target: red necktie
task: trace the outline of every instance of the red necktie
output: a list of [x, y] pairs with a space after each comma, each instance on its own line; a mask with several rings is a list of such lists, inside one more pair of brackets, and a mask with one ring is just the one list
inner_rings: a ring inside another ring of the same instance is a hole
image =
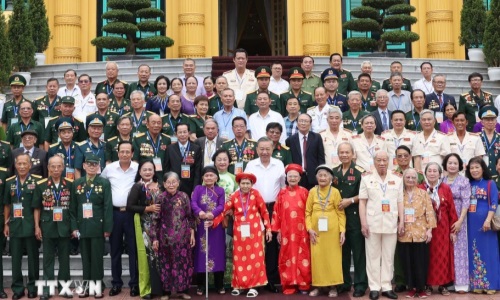
[[303, 160], [303, 164], [305, 170], [307, 166], [306, 162], [306, 158], [307, 142], [307, 136], [304, 135], [303, 140], [303, 154], [302, 152], [303, 158], [302, 158]]
[[440, 94], [438, 94], [438, 99], [441, 107], [443, 104], [442, 99], [442, 95]]

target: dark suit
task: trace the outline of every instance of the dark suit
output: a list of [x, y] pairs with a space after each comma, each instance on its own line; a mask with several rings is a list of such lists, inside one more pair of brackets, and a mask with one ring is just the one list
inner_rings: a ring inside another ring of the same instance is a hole
[[427, 94], [425, 100], [424, 109], [429, 109], [434, 111], [435, 112], [443, 112], [443, 120], [447, 119], [446, 115], [444, 114], [445, 110], [445, 104], [450, 103], [455, 106], [456, 109], [457, 107], [456, 102], [454, 97], [451, 95], [444, 93], [442, 94], [442, 98], [443, 104], [441, 108], [440, 103], [438, 97], [434, 91], [433, 93], [429, 94]]
[[[205, 155], [205, 145], [207, 138], [205, 137], [199, 137], [201, 138], [197, 138], [194, 142], [196, 144], [200, 147], [201, 151], [201, 156], [204, 161]], [[217, 136], [215, 140], [215, 149], [214, 153], [221, 148], [222, 148], [222, 145], [225, 140]], [[203, 168], [203, 164], [202, 162], [202, 166]]]
[[[378, 109], [377, 109], [370, 113], [375, 117], [376, 124], [376, 128], [374, 133], [377, 135], [382, 135], [380, 134], [384, 131], [382, 121], [382, 117]], [[387, 121], [389, 126], [389, 130], [393, 128], [391, 120], [391, 111], [387, 109]]]
[[[203, 158], [201, 154], [201, 148], [197, 144], [190, 142], [186, 145], [188, 150], [185, 158], [183, 153], [180, 152], [179, 143], [174, 143], [167, 147], [165, 155], [164, 168], [165, 172], [171, 171], [177, 173], [180, 178], [180, 185], [179, 190], [185, 192], [190, 196], [195, 186], [201, 184], [201, 171], [203, 163]], [[189, 178], [183, 178], [182, 169], [182, 165], [190, 165], [190, 171]]]
[[[311, 131], [307, 134], [307, 140], [306, 159], [307, 164], [306, 165], [305, 175], [301, 177], [300, 185], [308, 189], [314, 187], [317, 183], [315, 169], [320, 165], [325, 164], [325, 159], [324, 148], [321, 136], [318, 134]], [[290, 149], [292, 158], [292, 162], [297, 164], [302, 165], [302, 160], [303, 156], [301, 150], [301, 144], [304, 141], [300, 141], [299, 133], [295, 133], [286, 140], [286, 144]]]
[[[30, 174], [40, 175], [43, 179], [48, 177], [48, 170], [47, 163], [48, 159], [47, 152], [39, 148], [35, 147], [31, 156], [31, 160], [32, 166], [30, 170]], [[12, 151], [13, 163], [12, 170], [15, 170], [15, 158], [20, 154], [24, 153], [25, 149], [23, 148], [17, 148]]]

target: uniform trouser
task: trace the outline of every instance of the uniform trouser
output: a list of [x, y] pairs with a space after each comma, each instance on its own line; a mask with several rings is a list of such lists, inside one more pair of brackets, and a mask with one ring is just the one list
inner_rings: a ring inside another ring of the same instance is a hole
[[[59, 265], [59, 269], [57, 279], [66, 281], [70, 279], [69, 255], [70, 249], [70, 237], [49, 238], [45, 237], [42, 240], [44, 252], [43, 259], [43, 280], [54, 280], [55, 278], [54, 269], [56, 248]], [[49, 291], [48, 287], [44, 289], [44, 293], [48, 293]], [[59, 284], [59, 290], [61, 287]]]
[[360, 230], [356, 229], [357, 230], [347, 230], [345, 237], [346, 237], [344, 245], [342, 247], [342, 265], [344, 282], [343, 286], [349, 290], [353, 284], [350, 273], [351, 261], [351, 250], [352, 252], [352, 258], [354, 265], [354, 290], [366, 291], [368, 285], [368, 281], [366, 271], [365, 239]]
[[100, 237], [96, 237], [80, 238], [80, 246], [82, 262], [83, 270], [83, 280], [103, 280], [104, 275], [103, 262], [103, 256], [102, 256], [104, 245], [104, 236]]
[[391, 282], [393, 275], [393, 264], [394, 256], [397, 240], [397, 233], [386, 234], [374, 233], [370, 232], [369, 237], [365, 239], [366, 259], [366, 268], [369, 286], [371, 291], [378, 291], [382, 290], [383, 292], [392, 290], [392, 286]]
[[38, 280], [39, 276], [37, 272], [36, 264], [39, 264], [37, 241], [34, 236], [28, 237], [14, 237], [10, 236], [10, 241], [12, 264], [12, 291], [17, 294], [20, 294], [24, 292], [24, 288], [22, 270], [22, 259], [23, 253], [22, 249], [25, 247], [27, 252], [28, 260], [28, 281], [27, 286], [28, 292], [36, 293], [35, 280]]
[[[279, 245], [277, 241], [277, 234], [273, 232], [273, 238], [271, 242], [265, 242], [265, 255], [266, 271], [268, 282], [275, 284], [280, 284], [280, 279], [278, 267], [279, 253]], [[268, 210], [270, 219], [272, 220], [272, 216], [275, 202], [265, 204]]]
[[[0, 215], [0, 255], [2, 250], [3, 251], [5, 244], [6, 239], [3, 233], [4, 225], [4, 219], [3, 215]], [[3, 269], [4, 271], [3, 264], [3, 259], [0, 259], [0, 270], [1, 268], [2, 272], [0, 272], [0, 291], [2, 291], [4, 290], [3, 281]]]
[[123, 282], [121, 278], [122, 272], [122, 263], [121, 259], [123, 251], [123, 235], [125, 235], [126, 242], [128, 246], [130, 280], [128, 284], [130, 288], [138, 285], [137, 247], [135, 241], [134, 215], [130, 212], [121, 212], [117, 210], [113, 210], [113, 229], [109, 239], [110, 243], [112, 268], [112, 286], [123, 287]]
[[399, 248], [401, 243], [397, 243], [395, 255], [394, 260], [394, 283], [398, 286], [406, 286], [407, 282], [405, 278], [405, 271], [403, 268], [403, 264]]
[[406, 282], [410, 290], [415, 288], [418, 291], [422, 291], [425, 287], [427, 276], [429, 260], [429, 246], [424, 242], [417, 243], [417, 242], [404, 243], [398, 242], [398, 249], [402, 267], [404, 271], [404, 275], [407, 281]]

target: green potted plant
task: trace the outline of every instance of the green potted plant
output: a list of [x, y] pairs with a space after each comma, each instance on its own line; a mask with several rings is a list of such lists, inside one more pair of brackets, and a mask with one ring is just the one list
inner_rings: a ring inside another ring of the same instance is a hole
[[399, 29], [404, 26], [409, 26], [417, 22], [417, 18], [409, 14], [415, 11], [415, 7], [407, 4], [405, 0], [363, 0], [361, 6], [351, 10], [351, 14], [354, 18], [344, 23], [343, 28], [348, 30], [360, 32], [371, 32], [371, 37], [352, 37], [343, 41], [343, 46], [348, 49], [362, 51], [370, 51], [387, 52], [387, 43], [394, 43], [413, 42], [419, 40], [419, 35], [413, 32]]
[[0, 101], [4, 101], [6, 100], [5, 96], [5, 92], [4, 88], [9, 86], [8, 80], [12, 70], [12, 55], [11, 50], [10, 43], [7, 36], [7, 22], [0, 6], [0, 45], [2, 45], [0, 48]]
[[[164, 17], [164, 12], [159, 9], [151, 7], [151, 0], [109, 0], [107, 5], [110, 10], [101, 16], [109, 22], [101, 29], [109, 35], [97, 37], [90, 42], [98, 48], [103, 48], [114, 49], [125, 48], [125, 55], [136, 55], [136, 48], [144, 49], [161, 48], [171, 47], [175, 43], [172, 39], [164, 35], [166, 27], [166, 23], [156, 20], [160, 17]], [[148, 37], [141, 37], [144, 32], [154, 33]], [[160, 31], [160, 35], [154, 35], [156, 31]]]
[[485, 57], [485, 61], [489, 66], [488, 70], [489, 80], [500, 80], [500, 0], [492, 0], [490, 4], [491, 8], [487, 15], [484, 34], [483, 41], [483, 50]]
[[484, 62], [484, 56], [482, 48], [486, 17], [486, 10], [482, 0], [464, 0], [461, 12], [460, 32], [459, 41], [460, 45], [464, 45], [468, 50], [468, 56], [470, 61], [480, 61]]
[[13, 12], [8, 23], [8, 36], [11, 46], [14, 70], [25, 77], [28, 84], [31, 78], [30, 69], [35, 66], [35, 45], [33, 40], [31, 20], [29, 19], [28, 10], [24, 0], [13, 0]]
[[46, 8], [45, 5], [44, 0], [28, 0], [29, 12], [29, 17], [31, 21], [32, 25], [31, 26], [36, 29], [36, 34], [33, 34], [33, 40], [35, 45], [36, 51], [35, 56], [37, 65], [44, 65], [46, 57], [43, 52], [48, 49], [49, 42], [51, 38], [50, 33]]

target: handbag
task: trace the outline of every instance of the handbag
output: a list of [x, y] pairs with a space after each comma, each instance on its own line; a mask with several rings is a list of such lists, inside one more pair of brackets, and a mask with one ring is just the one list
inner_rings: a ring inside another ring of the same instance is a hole
[[[497, 204], [497, 208], [493, 217], [491, 221], [491, 230], [494, 231], [500, 231], [500, 208]], [[492, 180], [488, 181], [488, 204], [490, 207], [491, 202], [490, 201], [490, 187]]]

